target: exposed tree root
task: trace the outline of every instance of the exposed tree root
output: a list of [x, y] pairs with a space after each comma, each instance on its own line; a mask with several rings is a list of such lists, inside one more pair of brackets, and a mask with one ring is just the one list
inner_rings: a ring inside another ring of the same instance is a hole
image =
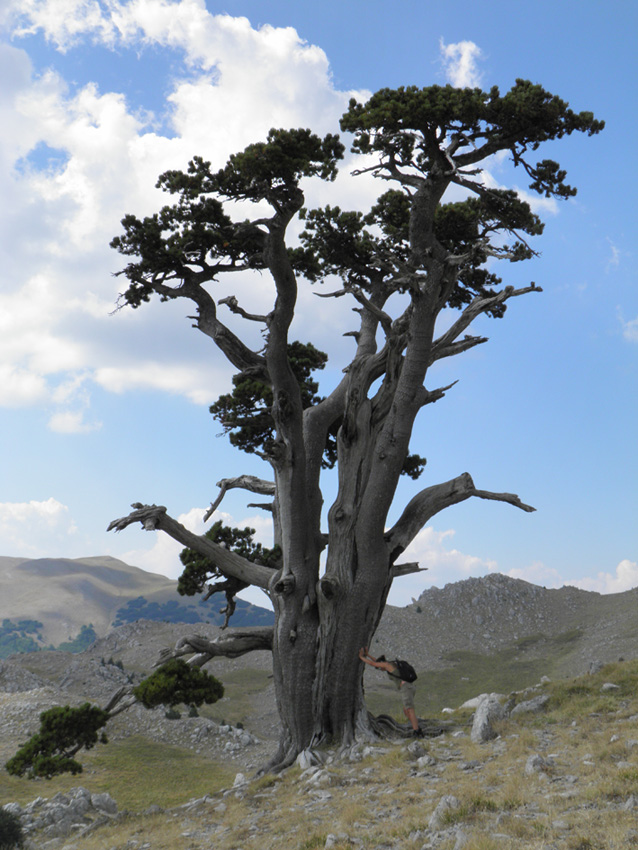
[[[388, 739], [398, 737], [405, 738], [409, 738], [413, 736], [413, 730], [410, 724], [398, 722], [389, 715], [382, 714], [377, 716], [369, 715], [370, 725], [379, 737]], [[424, 737], [437, 737], [457, 727], [451, 722], [434, 721], [430, 719], [418, 718], [419, 727]]]

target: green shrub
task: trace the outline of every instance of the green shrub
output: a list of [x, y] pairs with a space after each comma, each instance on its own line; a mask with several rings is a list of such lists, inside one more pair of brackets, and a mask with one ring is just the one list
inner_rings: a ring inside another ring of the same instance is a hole
[[21, 822], [17, 815], [0, 807], [0, 850], [14, 850], [14, 848], [21, 848], [24, 841]]
[[98, 735], [99, 730], [105, 725], [109, 718], [109, 713], [98, 707], [87, 702], [76, 708], [68, 706], [52, 708], [40, 714], [41, 725], [39, 732], [32, 736], [4, 766], [11, 775], [26, 776], [30, 779], [41, 777], [49, 779], [54, 775], [68, 772], [75, 774], [82, 772], [82, 767], [72, 756], [81, 748], [91, 749], [98, 741], [105, 743], [108, 741], [104, 732]]
[[73, 653], [78, 653], [83, 651], [93, 644], [97, 639], [97, 634], [92, 624], [82, 626], [79, 634], [73, 639], [69, 638], [68, 642], [63, 642], [58, 646], [58, 650]]
[[183, 703], [199, 706], [203, 703], [213, 704], [224, 695], [223, 685], [216, 679], [205, 671], [188, 665], [181, 659], [174, 658], [170, 660], [141, 682], [133, 691], [134, 696], [147, 708], [154, 708], [160, 705], [173, 706]]

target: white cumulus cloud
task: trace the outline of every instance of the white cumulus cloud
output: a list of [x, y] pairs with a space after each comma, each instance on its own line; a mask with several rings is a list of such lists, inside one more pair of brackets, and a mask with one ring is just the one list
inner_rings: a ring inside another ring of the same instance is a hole
[[440, 586], [472, 577], [481, 576], [497, 570], [496, 561], [466, 554], [449, 546], [455, 534], [453, 529], [438, 531], [427, 525], [415, 538], [399, 559], [400, 563], [418, 562], [421, 568], [425, 568], [428, 572], [408, 575], [395, 580], [391, 589], [389, 599], [390, 604], [402, 606], [408, 604], [413, 597], [418, 597], [427, 586]]
[[77, 534], [77, 528], [66, 505], [51, 497], [43, 501], [32, 500], [28, 502], [8, 502], [0, 503], [0, 551], [6, 555], [20, 556], [35, 558], [48, 556], [52, 557], [58, 554], [58, 547], [62, 551], [68, 548], [69, 538]]
[[547, 566], [538, 560], [523, 568], [510, 569], [506, 573], [509, 577], [518, 579], [543, 587], [553, 589], [561, 587], [565, 582], [557, 570]]
[[570, 580], [565, 583], [585, 590], [593, 591], [604, 594], [620, 593], [638, 587], [638, 563], [624, 558], [618, 565], [614, 573], [598, 572], [595, 578], [585, 578], [578, 580]]
[[[0, 249], [6, 257], [0, 302], [0, 405], [17, 406], [41, 403], [61, 405], [51, 413], [50, 427], [69, 432], [90, 428], [80, 406], [64, 405], [55, 398], [56, 386], [84, 373], [84, 393], [90, 394], [92, 383], [115, 393], [146, 387], [180, 394], [197, 403], [209, 402], [228, 387], [228, 368], [202, 368], [202, 346], [186, 323], [175, 332], [175, 309], [154, 304], [110, 316], [123, 283], [111, 275], [125, 264], [108, 246], [126, 212], [147, 216], [167, 200], [154, 186], [158, 174], [170, 168], [184, 168], [194, 153], [201, 153], [219, 168], [231, 153], [265, 136], [270, 126], [308, 126], [320, 133], [334, 131], [352, 93], [335, 89], [325, 52], [301, 39], [293, 28], [253, 27], [247, 19], [209, 13], [203, 0], [138, 0], [103, 3], [86, 0], [17, 0], [5, 4], [3, 21], [13, 45], [0, 44], [0, 165], [0, 191], [4, 201], [0, 214]], [[36, 71], [25, 50], [20, 50], [20, 37], [39, 32], [62, 52], [96, 42], [119, 51], [132, 50], [143, 69], [147, 48], [174, 50], [163, 82], [166, 136], [149, 113], [131, 106], [122, 92], [101, 90], [98, 80], [67, 81], [55, 67]], [[348, 175], [338, 183], [342, 192], [371, 195], [370, 181], [355, 181]], [[242, 284], [252, 304], [265, 289], [263, 280]], [[323, 302], [305, 298], [300, 311], [329, 312]], [[193, 310], [184, 303], [179, 318]], [[6, 27], [12, 12], [13, 30]]]
[[46, 383], [43, 377], [30, 371], [11, 364], [0, 364], [0, 406], [11, 407], [20, 407], [32, 405], [45, 400], [48, 395]]
[[86, 421], [86, 414], [84, 410], [68, 410], [66, 411], [60, 411], [52, 415], [48, 423], [48, 427], [54, 432], [68, 434], [89, 433], [98, 430], [102, 427], [102, 423], [98, 421]]
[[90, 33], [104, 42], [113, 42], [113, 25], [105, 14], [98, 0], [16, 0], [10, 1], [7, 5], [18, 22], [16, 29], [17, 35], [27, 35], [42, 30], [50, 41], [54, 42], [60, 51], [64, 52], [75, 44], [81, 36]]
[[440, 51], [446, 77], [453, 86], [461, 88], [470, 87], [481, 87], [482, 76], [477, 64], [482, 57], [482, 50], [472, 41], [463, 41], [447, 45], [441, 37], [440, 42]]
[[624, 321], [621, 316], [620, 320], [624, 339], [630, 342], [638, 342], [638, 317], [632, 320]]

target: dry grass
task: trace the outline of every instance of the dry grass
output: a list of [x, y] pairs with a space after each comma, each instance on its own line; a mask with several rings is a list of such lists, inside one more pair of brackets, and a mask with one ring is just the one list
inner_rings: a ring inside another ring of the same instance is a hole
[[[324, 847], [328, 833], [338, 837], [333, 850], [352, 848], [347, 838], [360, 838], [366, 850], [384, 849], [419, 850], [429, 843], [438, 850], [453, 850], [459, 829], [468, 837], [463, 850], [625, 850], [638, 846], [638, 819], [636, 809], [622, 808], [632, 794], [638, 796], [638, 746], [630, 743], [638, 738], [638, 662], [610, 666], [597, 676], [546, 686], [551, 699], [549, 712], [501, 723], [498, 739], [482, 746], [472, 743], [468, 733], [455, 737], [448, 735], [422, 743], [424, 751], [436, 760], [420, 770], [405, 743], [379, 745], [370, 756], [358, 763], [337, 760], [327, 765], [318, 784], [310, 781], [310, 774], [295, 767], [280, 777], [264, 776], [239, 791], [232, 789], [231, 765], [214, 769], [209, 762], [200, 764], [195, 756], [173, 753], [170, 771], [172, 789], [166, 789], [166, 772], [156, 777], [157, 765], [141, 741], [113, 775], [110, 787], [100, 787], [100, 759], [106, 759], [107, 748], [93, 761], [88, 778], [97, 782], [96, 790], [109, 790], [122, 808], [129, 808], [133, 814], [82, 839], [81, 850], [124, 850], [131, 838], [156, 850], [313, 850]], [[454, 795], [461, 804], [446, 817], [442, 830], [428, 833], [428, 821], [443, 795]], [[168, 807], [204, 794], [211, 795], [192, 808], [174, 808], [152, 816], [140, 814], [152, 802]], [[526, 777], [527, 757], [537, 753], [554, 762], [552, 769]], [[603, 681], [617, 682], [620, 690], [603, 694], [600, 689]], [[176, 800], [174, 783], [190, 791]], [[128, 743], [121, 745], [120, 758], [124, 759]], [[31, 785], [31, 797], [44, 791]], [[6, 800], [6, 787], [0, 786], [0, 792]]]

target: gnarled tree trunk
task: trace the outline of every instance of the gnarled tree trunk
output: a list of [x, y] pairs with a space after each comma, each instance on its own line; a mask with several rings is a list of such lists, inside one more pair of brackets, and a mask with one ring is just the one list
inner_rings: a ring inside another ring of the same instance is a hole
[[[281, 568], [276, 574], [184, 529], [160, 507], [135, 505], [136, 511], [110, 525], [119, 529], [134, 521], [163, 531], [211, 561], [213, 573], [267, 589], [273, 601], [276, 622], [269, 639], [283, 737], [274, 764], [289, 764], [302, 749], [328, 739], [346, 744], [381, 728], [365, 712], [359, 648], [369, 645], [380, 620], [393, 578], [416, 567], [397, 567], [396, 560], [435, 513], [470, 497], [498, 500], [531, 511], [516, 495], [477, 490], [468, 472], [420, 491], [412, 497], [391, 529], [386, 526], [401, 473], [410, 471], [409, 443], [418, 413], [451, 388], [426, 389], [427, 372], [435, 361], [460, 354], [488, 340], [464, 333], [479, 316], [503, 317], [509, 299], [541, 289], [533, 283], [524, 288], [503, 287], [488, 261], [518, 262], [535, 256], [527, 240], [542, 233], [543, 224], [524, 198], [481, 179], [483, 163], [502, 151], [531, 179], [530, 189], [546, 197], [569, 198], [576, 191], [564, 182], [566, 174], [554, 160], [533, 161], [540, 143], [579, 131], [594, 135], [605, 126], [589, 113], [574, 113], [566, 103], [526, 80], [518, 80], [509, 92], [433, 87], [378, 91], [365, 105], [352, 102], [341, 120], [342, 130], [353, 133], [351, 151], [365, 155], [363, 169], [394, 185], [366, 214], [329, 207], [303, 214], [302, 178], [334, 179], [344, 148], [337, 136], [316, 137], [308, 130], [271, 130], [267, 139], [235, 155], [216, 173], [198, 156], [185, 172], [170, 171], [160, 177], [159, 186], [179, 198], [155, 217], [123, 219], [125, 234], [111, 242], [122, 254], [135, 257], [122, 272], [130, 282], [121, 299], [135, 308], [155, 294], [163, 299], [187, 298], [196, 305], [195, 327], [210, 338], [238, 372], [244, 394], [237, 402], [238, 416], [228, 430], [248, 428], [247, 447], [271, 465], [273, 483], [246, 476], [226, 480], [207, 517], [232, 485], [271, 496], [275, 541], [281, 548]], [[320, 400], [306, 379], [297, 379], [289, 349], [300, 274], [312, 282], [339, 277], [341, 289], [321, 295], [356, 303], [355, 352], [338, 385]], [[216, 303], [211, 292], [220, 275], [249, 269], [266, 272], [274, 288], [271, 312], [256, 316], [229, 296]], [[175, 650], [200, 665], [215, 656], [264, 648], [264, 634], [248, 632], [243, 638], [219, 640], [207, 647], [197, 638]], [[261, 328], [265, 347], [255, 352], [218, 318], [218, 303]], [[321, 469], [327, 457], [334, 464], [333, 435], [337, 434], [338, 493], [328, 513], [328, 534], [322, 530]], [[228, 200], [260, 204], [252, 221], [233, 221], [223, 206]], [[269, 399], [266, 428], [263, 405], [255, 415], [246, 403], [247, 386], [258, 385]], [[286, 244], [286, 229], [299, 214], [306, 221], [301, 247]], [[437, 320], [443, 309], [458, 310], [456, 319], [436, 338]], [[467, 194], [464, 200], [447, 204], [443, 200], [450, 186]], [[321, 574], [321, 551], [327, 546], [327, 562]], [[263, 203], [273, 211], [264, 219]]]

